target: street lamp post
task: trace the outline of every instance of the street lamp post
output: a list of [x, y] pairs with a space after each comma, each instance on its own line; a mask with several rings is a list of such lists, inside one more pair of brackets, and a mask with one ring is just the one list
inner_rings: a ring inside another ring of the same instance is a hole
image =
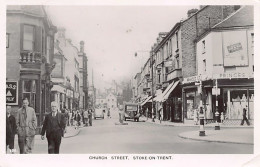
[[155, 116], [153, 105], [154, 101], [153, 103], [153, 86], [154, 88], [153, 81], [153, 47], [150, 54], [151, 56], [150, 60], [151, 62], [150, 61], [151, 67], [151, 77], [152, 81], [151, 79], [152, 85], [151, 91], [152, 101], [152, 122], [155, 122], [154, 118]]
[[215, 89], [216, 99], [216, 104], [215, 113], [216, 121], [215, 130], [220, 130], [219, 121], [219, 117], [220, 115], [218, 111], [218, 83], [216, 78], [216, 85]]
[[203, 101], [203, 96], [202, 85], [202, 81], [199, 81], [199, 83], [195, 83], [195, 85], [198, 85], [198, 93], [200, 94], [200, 98], [199, 111], [199, 119], [200, 125], [199, 136], [205, 136], [204, 121], [204, 115], [203, 104], [202, 99]]

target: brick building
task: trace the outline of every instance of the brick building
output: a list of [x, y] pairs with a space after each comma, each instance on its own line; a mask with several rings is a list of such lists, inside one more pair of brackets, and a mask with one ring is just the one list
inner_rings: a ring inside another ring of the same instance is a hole
[[[43, 6], [39, 6], [35, 5], [31, 6], [17, 6], [13, 5], [11, 6], [7, 6], [6, 17], [6, 37], [7, 41], [6, 52], [6, 60], [7, 68], [6, 73], [7, 91], [8, 97], [6, 103], [12, 105], [12, 110], [15, 111], [22, 106], [22, 99], [26, 97], [29, 99], [29, 105], [35, 109], [37, 118], [38, 127], [40, 127], [44, 118], [44, 114], [50, 111], [50, 95], [52, 84], [50, 78], [51, 72], [55, 65], [53, 61], [54, 47], [54, 35], [57, 30], [50, 20]], [[15, 101], [11, 101], [10, 98], [12, 95], [10, 88], [14, 86], [16, 84], [17, 95]]]

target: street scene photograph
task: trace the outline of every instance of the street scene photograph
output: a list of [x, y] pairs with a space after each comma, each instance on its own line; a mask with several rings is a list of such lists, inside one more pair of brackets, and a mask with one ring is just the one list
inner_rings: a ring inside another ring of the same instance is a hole
[[80, 6], [66, 5], [6, 5], [6, 135], [5, 154], [91, 154], [93, 159], [102, 159], [98, 154], [170, 154], [254, 154], [254, 17], [255, 5], [224, 5], [148, 6], [84, 5]]

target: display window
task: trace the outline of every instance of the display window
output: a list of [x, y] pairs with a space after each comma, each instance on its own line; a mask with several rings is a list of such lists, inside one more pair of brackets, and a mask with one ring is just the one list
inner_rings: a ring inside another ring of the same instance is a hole
[[198, 93], [196, 92], [198, 91], [193, 90], [195, 91], [187, 91], [186, 94], [186, 109], [185, 118], [189, 119], [193, 119], [194, 111], [196, 109], [198, 109], [199, 101], [200, 101], [200, 97]]
[[35, 110], [36, 100], [36, 81], [34, 80], [23, 80], [22, 83], [23, 87], [22, 85], [23, 91], [23, 99], [26, 98], [27, 98], [29, 102], [29, 106], [33, 107]]
[[227, 119], [242, 119], [243, 117], [243, 109], [245, 108], [247, 111], [247, 118], [249, 119], [253, 119], [254, 117], [254, 113], [253, 115], [254, 109], [254, 90], [248, 89], [225, 89], [224, 92], [224, 105], [226, 109], [225, 108], [226, 111], [224, 112], [226, 120]]

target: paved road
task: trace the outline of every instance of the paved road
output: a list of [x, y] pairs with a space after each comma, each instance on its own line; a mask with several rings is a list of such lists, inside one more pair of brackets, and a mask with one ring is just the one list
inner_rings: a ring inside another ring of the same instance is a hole
[[[111, 119], [106, 118], [103, 120], [98, 119], [93, 121], [93, 127], [84, 127], [77, 136], [70, 138], [63, 138], [60, 152], [63, 154], [84, 154], [82, 153], [92, 154], [96, 153], [101, 154], [105, 154], [109, 153], [114, 154], [125, 154], [123, 153], [136, 154], [140, 153], [143, 154], [165, 154], [163, 153], [172, 154], [253, 154], [253, 145], [223, 143], [221, 143], [189, 140], [178, 137], [178, 133], [196, 130], [198, 127], [180, 127], [164, 126], [143, 122], [137, 122], [127, 121], [129, 125], [115, 125], [115, 122], [118, 122], [118, 118], [113, 115]], [[35, 146], [34, 153], [47, 153], [47, 141], [35, 140]]]
[[101, 154], [110, 153], [114, 154], [121, 153], [119, 154], [128, 153], [132, 154], [139, 153], [150, 154], [154, 153], [159, 154], [167, 153], [168, 154], [194, 154], [198, 153], [217, 154], [219, 153], [224, 154], [232, 154], [241, 153], [245, 154], [249, 153], [253, 153], [253, 145], [234, 144], [218, 143], [198, 141], [183, 139], [177, 136], [182, 132], [196, 130], [196, 127], [177, 127], [163, 126], [142, 122], [135, 122], [127, 121], [129, 125], [114, 125], [118, 118], [111, 119], [99, 120], [95, 120], [93, 127], [82, 128], [80, 133], [78, 136], [64, 140], [61, 149], [62, 153], [97, 153]]

